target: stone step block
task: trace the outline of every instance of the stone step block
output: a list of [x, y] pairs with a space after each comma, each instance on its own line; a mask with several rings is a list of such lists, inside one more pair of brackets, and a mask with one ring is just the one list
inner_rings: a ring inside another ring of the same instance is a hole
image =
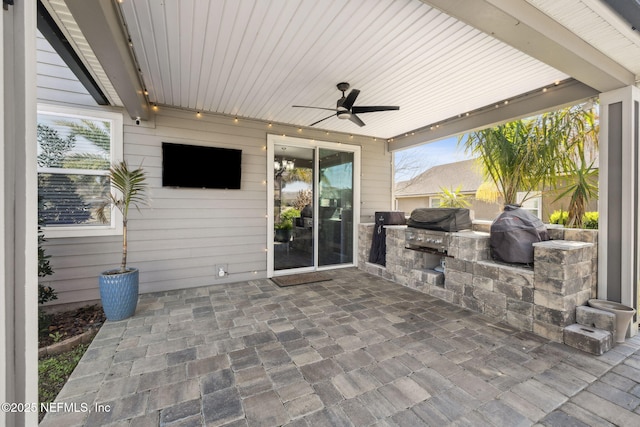
[[615, 332], [615, 314], [610, 312], [599, 309], [589, 306], [576, 306], [576, 323], [589, 327], [606, 330], [614, 334]]
[[426, 269], [423, 274], [424, 281], [428, 284], [434, 286], [444, 287], [444, 273], [429, 269]]
[[595, 355], [601, 355], [611, 349], [613, 342], [613, 336], [611, 332], [604, 330], [590, 327], [575, 323], [566, 327], [565, 327], [563, 332], [564, 344]]

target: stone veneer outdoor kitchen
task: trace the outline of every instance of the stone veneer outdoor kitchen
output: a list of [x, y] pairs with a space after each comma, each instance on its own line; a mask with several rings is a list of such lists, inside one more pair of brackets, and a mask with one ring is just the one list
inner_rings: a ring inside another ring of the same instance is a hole
[[[488, 232], [470, 231], [451, 233], [447, 250], [444, 273], [434, 270], [440, 263], [442, 255], [405, 248], [405, 226], [386, 226], [386, 267], [368, 262], [375, 224], [359, 224], [358, 265], [360, 269], [389, 280], [505, 322], [520, 330], [529, 331], [548, 339], [559, 342], [563, 342], [563, 328], [576, 322], [576, 307], [583, 305], [591, 298], [596, 298], [597, 282], [597, 230], [554, 228], [548, 230], [552, 240], [534, 244], [534, 263], [532, 267], [494, 262], [490, 256]], [[421, 230], [411, 228], [415, 233]]]

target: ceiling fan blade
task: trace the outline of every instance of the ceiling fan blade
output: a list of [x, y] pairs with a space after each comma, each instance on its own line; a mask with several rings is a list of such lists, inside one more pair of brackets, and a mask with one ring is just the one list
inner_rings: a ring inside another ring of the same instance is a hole
[[355, 114], [359, 114], [364, 113], [384, 111], [399, 110], [399, 106], [355, 106], [350, 110]]
[[309, 125], [311, 127], [323, 121], [335, 116], [335, 114], [333, 114], [331, 115], [326, 117], [313, 123]]
[[345, 109], [350, 110], [354, 103], [360, 92], [359, 90], [353, 88], [342, 104], [342, 107], [347, 108]]
[[292, 105], [293, 108], [309, 108], [325, 110], [332, 111], [338, 111], [337, 109], [333, 108], [329, 108], [310, 106]]
[[351, 114], [349, 120], [361, 127], [366, 125], [365, 124], [359, 117], [358, 118], [355, 114]]

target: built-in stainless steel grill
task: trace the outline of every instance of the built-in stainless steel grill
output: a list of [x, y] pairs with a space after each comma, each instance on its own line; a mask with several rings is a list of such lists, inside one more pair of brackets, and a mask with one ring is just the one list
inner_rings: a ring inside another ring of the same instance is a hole
[[419, 250], [429, 252], [436, 252], [446, 254], [449, 246], [449, 237], [450, 233], [446, 232], [409, 227], [406, 228], [405, 235], [405, 241], [407, 249]]

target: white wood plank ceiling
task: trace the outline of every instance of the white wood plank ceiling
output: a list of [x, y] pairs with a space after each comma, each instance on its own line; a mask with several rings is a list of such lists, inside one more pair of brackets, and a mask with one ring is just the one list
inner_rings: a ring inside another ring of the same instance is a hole
[[[330, 114], [324, 110], [291, 108], [292, 104], [334, 108], [341, 94], [334, 85], [345, 80], [362, 92], [354, 105], [399, 105], [401, 110], [362, 114], [366, 127], [332, 117], [316, 126], [322, 129], [387, 138], [402, 136], [406, 144], [415, 144], [471, 129], [529, 114], [638, 82], [640, 71], [640, 34], [601, 0], [179, 0], [96, 0], [96, 6], [118, 5], [151, 104], [237, 116], [304, 127]], [[43, 0], [92, 74], [108, 92], [113, 105], [124, 105], [131, 116], [148, 107], [129, 95], [121, 104], [118, 95], [131, 92], [126, 68], [114, 66], [113, 54], [125, 45], [118, 23], [108, 44], [102, 31], [112, 23], [95, 17], [101, 14], [77, 0]], [[570, 77], [579, 85], [532, 102], [539, 89]], [[451, 118], [466, 117], [465, 112], [476, 111], [467, 122], [433, 131], [429, 125]], [[519, 107], [512, 103], [489, 114], [493, 105], [510, 98], [518, 98]], [[102, 47], [95, 54], [83, 36], [84, 32]]]
[[323, 129], [388, 138], [552, 84], [569, 76], [417, 0], [122, 0], [120, 6], [151, 103], [263, 120], [305, 126], [331, 114], [323, 110], [292, 108], [293, 104], [332, 108], [341, 95], [335, 84], [345, 81], [361, 91], [355, 105], [400, 105], [400, 111], [368, 113], [359, 116], [367, 125], [361, 128], [350, 121], [332, 117], [316, 126]]

